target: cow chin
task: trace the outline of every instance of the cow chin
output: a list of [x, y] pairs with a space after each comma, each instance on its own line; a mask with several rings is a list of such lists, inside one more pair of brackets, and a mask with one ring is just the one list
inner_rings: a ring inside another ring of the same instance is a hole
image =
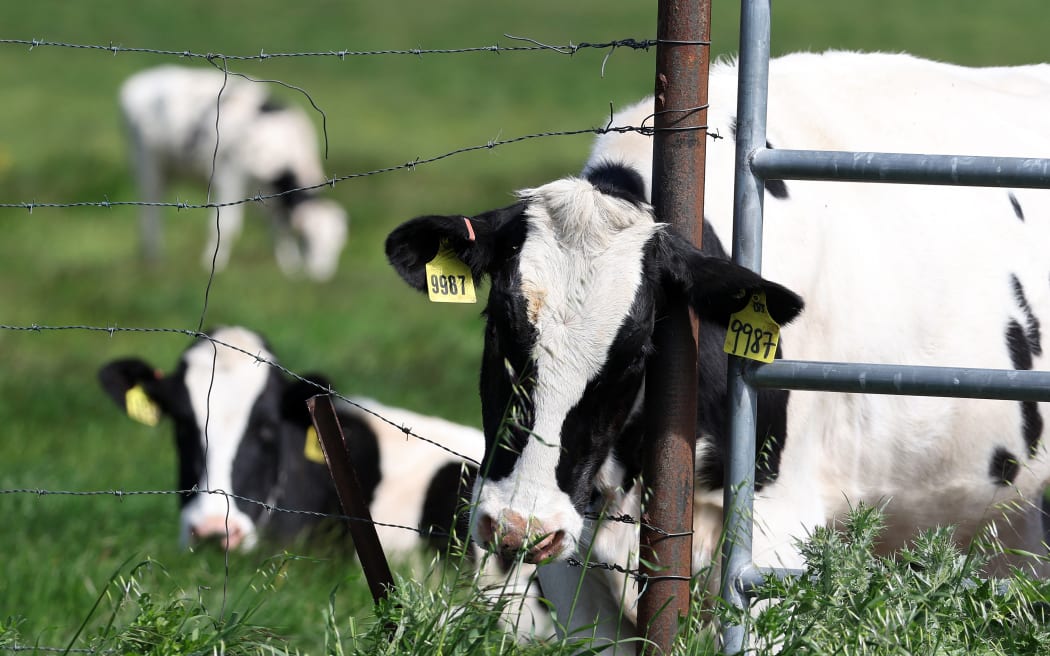
[[504, 558], [535, 564], [554, 561], [564, 561], [574, 555], [580, 542], [584, 519], [571, 503], [568, 496], [560, 492], [553, 495], [526, 494], [512, 488], [518, 494], [507, 494], [508, 480], [494, 481], [479, 478], [475, 485], [471, 528], [472, 536], [477, 543]]

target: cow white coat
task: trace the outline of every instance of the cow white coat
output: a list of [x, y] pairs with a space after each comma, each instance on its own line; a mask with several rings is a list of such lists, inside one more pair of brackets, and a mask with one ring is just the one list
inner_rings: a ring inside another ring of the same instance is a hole
[[[118, 97], [129, 135], [133, 165], [142, 202], [161, 203], [167, 182], [177, 174], [210, 183], [210, 203], [236, 203], [219, 208], [217, 217], [209, 217], [209, 241], [201, 256], [205, 269], [223, 270], [228, 263], [232, 246], [242, 228], [244, 205], [237, 202], [258, 194], [284, 194], [265, 202], [271, 217], [278, 265], [289, 276], [302, 271], [315, 280], [327, 280], [335, 274], [340, 254], [347, 239], [347, 214], [338, 204], [311, 191], [293, 191], [325, 182], [314, 125], [302, 109], [283, 105], [271, 99], [263, 85], [218, 70], [165, 65], [135, 73], [123, 83]], [[161, 250], [160, 207], [145, 206], [141, 216], [142, 248], [147, 259], [157, 259]]]
[[[778, 321], [790, 321], [801, 308], [784, 289], [711, 262], [724, 258], [732, 227], [736, 64], [722, 61], [711, 70], [709, 126], [720, 138], [708, 142], [703, 255], [693, 253], [654, 224], [650, 206], [652, 138], [635, 133], [600, 135], [582, 175], [520, 192], [519, 204], [471, 216], [473, 230], [468, 240], [459, 217], [422, 216], [396, 229], [387, 240], [388, 257], [407, 282], [421, 288], [420, 270], [443, 239], [476, 274], [492, 279], [481, 388], [487, 445], [486, 464], [475, 488], [474, 536], [500, 551], [524, 550], [540, 567], [541, 582], [567, 634], [591, 626], [600, 641], [633, 635], [634, 591], [619, 575], [568, 568], [564, 559], [586, 553], [596, 560], [632, 565], [638, 537], [629, 526], [607, 523], [595, 532], [589, 512], [638, 513], [634, 476], [639, 469], [642, 370], [666, 289], [683, 290], [701, 319], [694, 569], [716, 565], [722, 506], [721, 467], [725, 452], [725, 361], [720, 342], [734, 291], [765, 289]], [[801, 294], [807, 309], [782, 331], [782, 354], [793, 359], [1024, 369], [1045, 369], [1041, 329], [1050, 319], [1050, 191], [768, 180], [762, 274]], [[758, 444], [774, 455], [756, 470], [755, 559], [758, 566], [802, 566], [796, 542], [861, 503], [884, 506], [888, 525], [882, 548], [895, 550], [924, 528], [953, 523], [960, 543], [992, 533], [1006, 551], [990, 563], [996, 574], [1015, 564], [1045, 572], [1039, 498], [1050, 477], [1042, 403], [767, 391], [760, 404]], [[968, 69], [904, 55], [832, 52], [790, 55], [770, 62], [769, 147], [1050, 157], [1050, 65]], [[652, 98], [614, 115], [612, 125], [651, 125]], [[503, 421], [510, 403], [517, 423]]]

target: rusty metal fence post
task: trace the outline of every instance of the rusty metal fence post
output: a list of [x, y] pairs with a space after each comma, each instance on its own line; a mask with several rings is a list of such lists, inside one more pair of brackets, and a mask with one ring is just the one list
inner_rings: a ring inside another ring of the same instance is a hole
[[350, 532], [370, 590], [375, 602], [379, 603], [393, 588], [394, 582], [367, 505], [361, 492], [356, 473], [331, 396], [320, 395], [308, 399], [306, 403], [319, 437], [321, 446], [344, 513], [351, 518], [348, 522]]
[[[691, 591], [692, 517], [696, 412], [697, 321], [690, 316], [685, 297], [671, 298], [667, 316], [658, 321], [654, 337], [656, 353], [649, 363], [646, 387], [646, 433], [649, 441], [643, 475], [648, 496], [644, 508], [640, 552], [645, 582], [638, 608], [639, 629], [648, 640], [641, 650], [644, 654], [669, 653], [680, 625], [689, 615]], [[686, 3], [660, 0], [658, 14], [655, 96], [653, 183], [652, 198], [657, 217], [672, 224], [678, 232], [699, 246], [702, 234], [710, 29], [710, 0]]]

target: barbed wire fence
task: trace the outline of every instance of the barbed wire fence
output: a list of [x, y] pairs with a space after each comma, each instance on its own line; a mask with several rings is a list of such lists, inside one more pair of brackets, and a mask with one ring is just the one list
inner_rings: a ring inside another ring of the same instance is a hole
[[[300, 93], [321, 117], [325, 150], [327, 154], [327, 115], [304, 88], [274, 79], [253, 78], [230, 69], [231, 64], [293, 58], [348, 58], [386, 56], [426, 57], [430, 56], [529, 53], [549, 53], [571, 56], [585, 49], [605, 50], [601, 74], [616, 49], [648, 50], [658, 44], [658, 40], [627, 38], [597, 43], [585, 42], [550, 45], [529, 38], [505, 34], [505, 38], [516, 45], [490, 45], [445, 49], [338, 50], [301, 52], [260, 52], [253, 55], [130, 47], [117, 44], [72, 43], [39, 39], [0, 39], [0, 47], [24, 47], [27, 54], [41, 48], [57, 48], [113, 55], [144, 56], [205, 62], [224, 73], [224, 82], [234, 75], [258, 83], [276, 84]], [[633, 132], [653, 135], [652, 117], [640, 125], [614, 125], [610, 106], [608, 122], [603, 125], [566, 130], [537, 132], [464, 146], [426, 157], [416, 157], [402, 163], [366, 171], [338, 174], [319, 183], [267, 194], [260, 193], [234, 201], [211, 202], [210, 193], [221, 135], [218, 120], [222, 105], [222, 89], [215, 98], [215, 150], [213, 154], [208, 199], [201, 204], [177, 200], [169, 202], [99, 199], [0, 199], [0, 210], [32, 212], [37, 209], [59, 209], [137, 207], [157, 207], [181, 210], [207, 210], [216, 212], [215, 230], [221, 209], [253, 203], [262, 204], [292, 194], [314, 191], [356, 179], [414, 169], [468, 153], [504, 147], [536, 139]], [[27, 334], [69, 331], [100, 333], [112, 337], [119, 333], [173, 334], [211, 342], [215, 356], [220, 347], [238, 352], [294, 380], [315, 386], [319, 394], [329, 394], [393, 427], [409, 438], [442, 450], [461, 461], [479, 467], [481, 463], [395, 421], [341, 393], [317, 383], [271, 359], [221, 341], [203, 332], [208, 308], [208, 294], [216, 273], [213, 259], [197, 330], [164, 327], [144, 327], [102, 326], [82, 324], [52, 325], [33, 323], [26, 325], [0, 324], [0, 332]], [[200, 489], [196, 486], [190, 489], [119, 490], [69, 490], [26, 487], [0, 489], [0, 496], [71, 497], [88, 499], [111, 498], [118, 501], [151, 496], [205, 494], [225, 497], [228, 511], [235, 501], [258, 506], [266, 513], [282, 513], [343, 522], [367, 521], [359, 517], [288, 508], [221, 489]], [[633, 578], [641, 586], [657, 577], [621, 563], [569, 560], [570, 566], [612, 570]], [[0, 646], [0, 652], [111, 653], [103, 649], [15, 644]], [[647, 526], [638, 519], [626, 514], [614, 516], [587, 515], [589, 519], [645, 526], [659, 534], [673, 536], [659, 527]], [[453, 537], [414, 526], [385, 522], [381, 516], [371, 520], [374, 525], [426, 535]], [[221, 616], [225, 613], [229, 563], [227, 555]], [[721, 138], [716, 132], [710, 137]]]

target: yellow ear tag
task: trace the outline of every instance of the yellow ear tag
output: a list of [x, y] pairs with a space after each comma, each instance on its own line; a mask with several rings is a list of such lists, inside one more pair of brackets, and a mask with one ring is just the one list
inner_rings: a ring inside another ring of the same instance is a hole
[[477, 303], [476, 294], [472, 276], [470, 269], [443, 243], [437, 255], [425, 266], [428, 286], [428, 295], [431, 302], [456, 303]]
[[780, 326], [769, 315], [764, 292], [753, 293], [749, 303], [741, 310], [731, 315], [724, 345], [724, 351], [730, 354], [770, 364], [774, 359], [779, 339]]
[[159, 423], [160, 415], [160, 410], [157, 404], [148, 397], [142, 385], [139, 384], [127, 390], [125, 395], [126, 409], [128, 416], [132, 419], [149, 426], [155, 426]]
[[326, 464], [326, 460], [319, 441], [319, 437], [313, 425], [307, 428], [303, 455], [309, 460], [321, 464]]

